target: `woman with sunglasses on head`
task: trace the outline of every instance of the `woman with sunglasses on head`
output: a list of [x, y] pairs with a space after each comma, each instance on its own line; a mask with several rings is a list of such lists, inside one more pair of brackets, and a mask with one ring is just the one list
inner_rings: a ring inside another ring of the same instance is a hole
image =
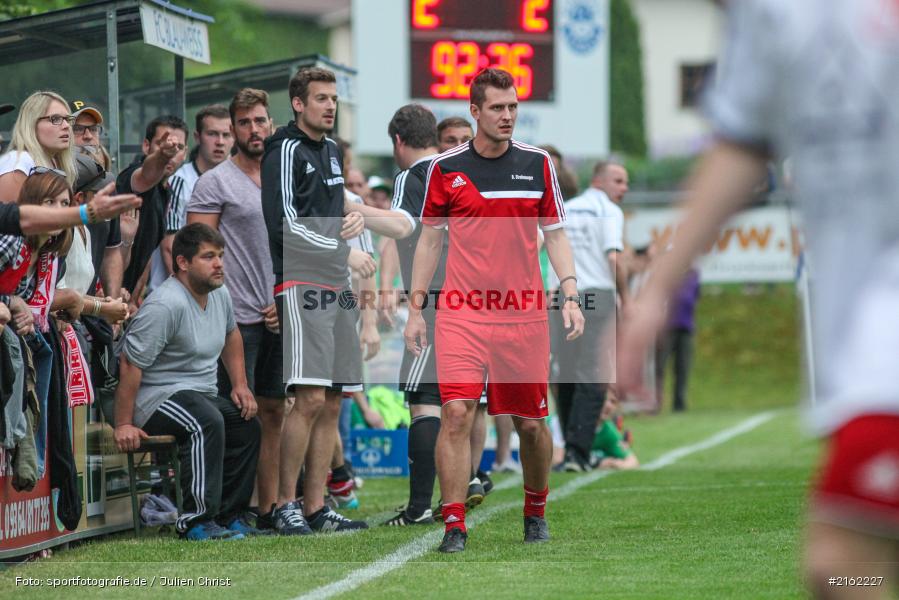
[[57, 93], [46, 91], [39, 91], [28, 97], [21, 105], [7, 152], [0, 157], [0, 202], [11, 202], [17, 198], [26, 178], [34, 167], [54, 168], [64, 172], [70, 186], [77, 180], [73, 154], [72, 118], [66, 100]]
[[[9, 306], [19, 336], [32, 332], [36, 323], [43, 332], [47, 330], [49, 316], [53, 310], [64, 310], [70, 318], [78, 318], [83, 306], [83, 300], [66, 295], [58, 299], [54, 298], [59, 264], [58, 257], [67, 254], [72, 243], [72, 229], [56, 229], [48, 232], [24, 236], [0, 235], [0, 301]], [[35, 166], [32, 174], [26, 178], [18, 198], [18, 203], [23, 206], [34, 205], [57, 209], [67, 208], [74, 203], [72, 193], [63, 172]]]

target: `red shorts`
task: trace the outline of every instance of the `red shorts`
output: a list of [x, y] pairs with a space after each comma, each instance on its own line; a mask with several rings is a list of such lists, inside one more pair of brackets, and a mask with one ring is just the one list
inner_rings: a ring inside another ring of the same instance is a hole
[[437, 365], [437, 375], [442, 403], [458, 400], [479, 400], [486, 380], [488, 413], [492, 415], [505, 414], [534, 419], [548, 417], [547, 386], [549, 371], [549, 335], [547, 321], [519, 323], [489, 324], [446, 318], [437, 318], [435, 346]]
[[844, 425], [831, 436], [826, 458], [813, 494], [810, 518], [883, 537], [899, 537], [899, 415], [876, 414], [858, 417]]

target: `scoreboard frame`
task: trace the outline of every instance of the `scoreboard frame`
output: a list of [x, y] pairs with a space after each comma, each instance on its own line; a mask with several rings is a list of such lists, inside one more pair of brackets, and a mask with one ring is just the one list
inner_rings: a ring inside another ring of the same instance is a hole
[[[385, 129], [396, 108], [414, 101], [431, 108], [438, 120], [450, 116], [462, 116], [471, 121], [466, 85], [483, 66], [493, 66], [502, 59], [496, 54], [514, 47], [525, 54], [524, 44], [542, 52], [543, 62], [533, 62], [533, 56], [519, 56], [518, 67], [529, 67], [532, 79], [528, 85], [526, 72], [508, 68], [515, 79], [521, 101], [515, 138], [527, 143], [556, 145], [564, 154], [579, 157], [604, 157], [609, 151], [609, 0], [416, 0], [352, 0], [352, 21], [353, 65], [357, 70], [357, 103], [353, 117], [354, 145], [359, 154], [390, 155], [393, 149]], [[420, 65], [432, 66], [434, 49], [440, 43], [453, 44], [453, 51], [469, 52], [464, 73], [437, 79]], [[478, 45], [477, 69], [470, 68], [475, 49], [464, 43]], [[505, 10], [487, 9], [475, 13], [478, 4], [499, 6]], [[449, 98], [436, 98], [430, 87], [443, 85], [438, 91]], [[538, 10], [547, 3], [550, 12]], [[524, 7], [534, 9], [526, 15]]]

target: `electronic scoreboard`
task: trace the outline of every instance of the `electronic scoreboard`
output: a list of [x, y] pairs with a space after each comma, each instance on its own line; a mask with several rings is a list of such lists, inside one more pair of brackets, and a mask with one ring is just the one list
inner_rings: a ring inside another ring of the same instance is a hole
[[358, 101], [354, 122], [357, 150], [364, 154], [390, 154], [391, 146], [385, 127], [396, 108], [413, 100], [427, 105], [438, 117], [463, 116], [471, 120], [468, 104], [471, 81], [485, 67], [505, 69], [512, 75], [521, 105], [515, 137], [530, 144], [553, 143], [566, 155], [601, 156], [608, 152], [608, 0], [354, 0], [352, 22]]

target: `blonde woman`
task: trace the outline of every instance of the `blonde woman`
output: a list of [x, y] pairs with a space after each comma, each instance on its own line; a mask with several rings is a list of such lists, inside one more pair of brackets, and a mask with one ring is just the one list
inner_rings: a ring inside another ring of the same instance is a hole
[[31, 95], [22, 103], [13, 131], [8, 151], [0, 157], [0, 202], [12, 203], [18, 197], [25, 180], [35, 167], [55, 168], [65, 172], [69, 185], [73, 186], [76, 180], [76, 171], [73, 153], [72, 119], [65, 98], [53, 92], [39, 91]]

